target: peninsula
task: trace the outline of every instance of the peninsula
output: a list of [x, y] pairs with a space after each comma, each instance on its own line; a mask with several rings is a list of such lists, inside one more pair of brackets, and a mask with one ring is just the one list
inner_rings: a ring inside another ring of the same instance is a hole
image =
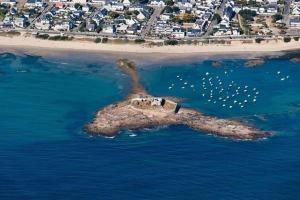
[[196, 110], [181, 107], [178, 102], [178, 99], [170, 97], [155, 97], [148, 94], [141, 83], [136, 69], [135, 64], [125, 59], [120, 59], [118, 63], [119, 68], [125, 73], [131, 77], [133, 84], [132, 91], [124, 101], [109, 105], [98, 111], [94, 119], [90, 124], [86, 125], [85, 130], [90, 134], [109, 136], [114, 136], [124, 129], [136, 129], [148, 127], [167, 125], [185, 125], [195, 130], [221, 136], [235, 139], [252, 140], [271, 136], [271, 133], [259, 130], [254, 127], [233, 120], [221, 119], [214, 117], [205, 115]]

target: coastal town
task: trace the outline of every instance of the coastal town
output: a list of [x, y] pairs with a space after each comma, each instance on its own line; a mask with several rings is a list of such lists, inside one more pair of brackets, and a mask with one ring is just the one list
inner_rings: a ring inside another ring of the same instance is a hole
[[257, 43], [267, 38], [280, 38], [287, 42], [294, 40], [298, 41], [300, 34], [300, 0], [256, 0], [185, 0], [0, 0], [0, 35], [29, 34], [41, 39], [64, 40], [71, 40], [75, 38], [84, 38], [91, 39], [96, 43], [105, 43], [109, 40], [130, 41], [137, 43], [143, 43], [147, 41], [163, 41], [170, 45], [180, 44], [181, 42], [192, 43], [197, 40], [206, 39], [230, 39], [234, 38], [241, 39], [254, 38]]

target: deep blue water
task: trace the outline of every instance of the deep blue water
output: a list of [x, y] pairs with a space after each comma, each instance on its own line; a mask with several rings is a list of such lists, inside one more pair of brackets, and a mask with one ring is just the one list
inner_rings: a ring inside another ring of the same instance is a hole
[[46, 58], [35, 56], [5, 53], [0, 56], [0, 199], [101, 199], [128, 200], [141, 199], [267, 199], [300, 199], [300, 64], [281, 59], [268, 59], [264, 65], [253, 68], [246, 68], [244, 60], [221, 59], [222, 66], [217, 68], [211, 66], [211, 61], [195, 60], [185, 63], [170, 64], [164, 63], [154, 66], [145, 63], [139, 70], [143, 82], [148, 90], [156, 95], [185, 97], [184, 106], [197, 108], [205, 113], [228, 118], [236, 118], [255, 125], [259, 128], [276, 132], [274, 137], [257, 141], [236, 141], [196, 132], [183, 126], [176, 126], [145, 129], [138, 131], [124, 131], [114, 139], [99, 137], [89, 137], [82, 131], [84, 124], [91, 120], [96, 110], [108, 104], [122, 99], [130, 89], [129, 79], [118, 70], [113, 61], [82, 58], [79, 62], [70, 58]]

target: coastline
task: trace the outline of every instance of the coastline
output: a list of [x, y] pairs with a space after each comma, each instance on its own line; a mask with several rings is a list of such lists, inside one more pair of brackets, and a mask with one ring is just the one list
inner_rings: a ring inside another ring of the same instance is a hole
[[253, 57], [253, 55], [249, 55], [249, 53], [256, 55], [254, 56], [271, 55], [289, 51], [300, 49], [300, 42], [296, 41], [292, 41], [288, 43], [281, 41], [264, 41], [261, 43], [244, 44], [240, 41], [235, 41], [228, 45], [220, 44], [190, 45], [162, 46], [157, 46], [151, 47], [140, 44], [126, 44], [96, 43], [89, 41], [55, 41], [38, 39], [33, 37], [21, 36], [12, 37], [0, 36], [0, 48], [21, 49], [36, 49], [62, 51], [77, 51], [101, 53], [123, 55], [121, 54], [143, 55], [147, 56], [153, 54], [170, 57], [176, 57], [207, 55], [244, 55], [247, 57]]

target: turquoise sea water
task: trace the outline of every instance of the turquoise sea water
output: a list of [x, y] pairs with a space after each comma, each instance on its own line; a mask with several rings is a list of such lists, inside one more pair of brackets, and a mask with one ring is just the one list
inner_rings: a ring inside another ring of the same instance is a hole
[[90, 137], [83, 132], [83, 126], [92, 119], [96, 110], [108, 104], [122, 99], [130, 89], [130, 82], [127, 76], [118, 71], [114, 60], [110, 61], [100, 58], [90, 58], [83, 56], [79, 59], [67, 58], [49, 58], [30, 55], [18, 55], [10, 53], [2, 53], [0, 59], [0, 199], [118, 199], [254, 199], [300, 199], [300, 64], [284, 59], [267, 59], [265, 64], [254, 68], [246, 68], [244, 59], [220, 59], [221, 67], [212, 67], [212, 61], [194, 59], [188, 62], [147, 64], [146, 62], [139, 66], [139, 72], [146, 89], [155, 95], [184, 97], [184, 106], [196, 108], [205, 113], [221, 117], [238, 119], [257, 126], [262, 129], [274, 131], [275, 135], [271, 138], [257, 141], [236, 141], [196, 132], [183, 126], [174, 126], [145, 129], [138, 131], [124, 130], [120, 135], [113, 139], [101, 137]]

